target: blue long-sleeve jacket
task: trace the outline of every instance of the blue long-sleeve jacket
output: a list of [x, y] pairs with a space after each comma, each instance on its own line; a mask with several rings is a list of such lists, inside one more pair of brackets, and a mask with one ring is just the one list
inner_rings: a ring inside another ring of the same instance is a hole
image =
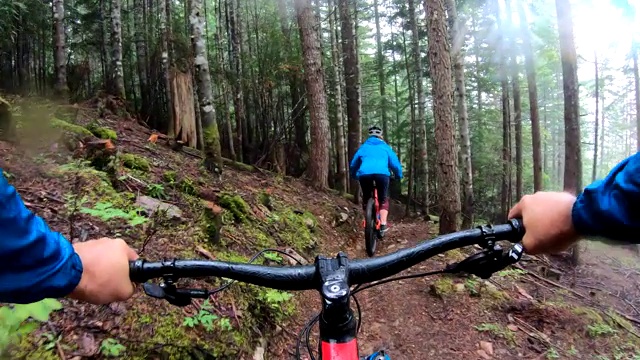
[[617, 164], [604, 179], [595, 182], [586, 187], [578, 197], [572, 209], [572, 219], [575, 229], [583, 236], [601, 236], [609, 239], [633, 243], [640, 243], [640, 152]]
[[372, 175], [374, 174], [390, 176], [390, 168], [399, 179], [403, 178], [402, 166], [396, 154], [390, 146], [384, 141], [372, 135], [360, 146], [350, 164], [350, 173], [351, 177], [356, 179], [364, 175]]
[[81, 261], [70, 243], [60, 234], [51, 230], [43, 220], [27, 209], [13, 186], [9, 184], [0, 168], [0, 302], [9, 303], [29, 303], [38, 301], [45, 298], [57, 298], [66, 296], [72, 292], [79, 283], [83, 269]]

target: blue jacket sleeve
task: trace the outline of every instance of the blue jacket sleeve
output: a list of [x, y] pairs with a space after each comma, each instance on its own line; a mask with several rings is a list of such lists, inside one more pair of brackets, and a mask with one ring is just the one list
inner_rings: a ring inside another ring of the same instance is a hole
[[46, 298], [58, 298], [66, 296], [72, 292], [79, 283], [83, 270], [81, 261], [70, 243], [60, 234], [49, 229], [44, 220], [27, 209], [17, 193], [14, 187], [9, 184], [0, 168], [0, 265], [0, 302], [11, 303], [31, 303]]
[[399, 180], [403, 178], [402, 166], [395, 151], [389, 146], [388, 145], [389, 161], [389, 166]]
[[357, 177], [357, 171], [358, 171], [361, 164], [361, 157], [360, 153], [362, 148], [362, 145], [356, 152], [350, 164], [350, 167], [349, 172], [352, 179], [356, 179]]
[[577, 198], [572, 210], [572, 220], [575, 228], [582, 236], [599, 236], [615, 240], [633, 243], [640, 243], [638, 235], [640, 231], [640, 152], [617, 164], [606, 177], [587, 186]]

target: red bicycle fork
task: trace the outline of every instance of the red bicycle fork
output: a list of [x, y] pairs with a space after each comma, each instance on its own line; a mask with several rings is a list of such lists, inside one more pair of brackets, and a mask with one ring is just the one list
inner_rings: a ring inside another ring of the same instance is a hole
[[321, 356], [320, 360], [359, 360], [359, 356], [357, 344], [357, 339], [355, 338], [345, 343], [329, 342], [321, 341]]

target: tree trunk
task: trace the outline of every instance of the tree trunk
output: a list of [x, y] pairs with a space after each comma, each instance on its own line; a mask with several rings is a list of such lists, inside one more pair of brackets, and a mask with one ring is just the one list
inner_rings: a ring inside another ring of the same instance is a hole
[[632, 50], [633, 66], [634, 77], [635, 89], [635, 101], [636, 123], [637, 147], [637, 151], [640, 151], [640, 78], [638, 60], [638, 54], [640, 50], [640, 44], [635, 43]]
[[149, 114], [148, 95], [147, 61], [147, 46], [145, 38], [145, 32], [146, 32], [144, 19], [143, 17], [145, 4], [145, 0], [134, 0], [134, 10], [135, 44], [137, 59], [137, 66], [141, 99], [141, 109], [140, 114], [143, 121], [146, 121]]
[[461, 181], [462, 183], [462, 229], [472, 228], [474, 220], [474, 212], [473, 208], [474, 204], [471, 155], [471, 149], [469, 131], [469, 124], [467, 110], [465, 81], [464, 70], [464, 55], [462, 50], [462, 46], [464, 42], [464, 23], [459, 21], [457, 13], [455, 0], [446, 0], [449, 23], [451, 50], [451, 57], [453, 65], [455, 84], [455, 92], [457, 100], [456, 104], [460, 137], [460, 165], [462, 173]]
[[560, 38], [560, 45], [562, 66], [563, 82], [564, 104], [565, 148], [564, 190], [576, 194], [580, 192], [582, 188], [582, 165], [580, 156], [581, 150], [578, 86], [577, 69], [577, 57], [574, 43], [573, 26], [571, 7], [569, 0], [556, 0], [556, 5]]
[[378, 0], [374, 0], [373, 7], [374, 5], [374, 16], [376, 32], [376, 48], [377, 70], [378, 80], [379, 84], [380, 98], [379, 108], [383, 132], [384, 136], [388, 136], [387, 103], [386, 99], [385, 78], [384, 57], [382, 48], [382, 44], [380, 26], [380, 20]]
[[299, 26], [302, 45], [303, 61], [305, 80], [311, 124], [311, 137], [310, 160], [308, 168], [308, 173], [315, 187], [323, 189], [328, 187], [329, 154], [329, 130], [326, 97], [324, 90], [325, 83], [322, 62], [322, 54], [318, 32], [315, 30], [318, 24], [309, 0], [295, 0], [296, 13]]
[[453, 118], [452, 83], [451, 62], [444, 5], [443, 0], [425, 0], [424, 4], [427, 16], [428, 38], [428, 54], [431, 67], [431, 71], [433, 102], [433, 109], [435, 121], [437, 167], [438, 199], [440, 209], [439, 233], [444, 234], [458, 231], [458, 219], [460, 211], [459, 180], [457, 172], [457, 157], [455, 137], [455, 128]]
[[[580, 128], [577, 67], [577, 57], [574, 43], [573, 26], [571, 6], [569, 0], [556, 0], [556, 6], [558, 21], [563, 79], [564, 107], [565, 145], [564, 191], [576, 194], [582, 191], [582, 172]], [[573, 262], [576, 266], [579, 262], [580, 248], [576, 243], [571, 250]]]
[[334, 5], [333, 0], [329, 0], [329, 21], [331, 48], [331, 58], [333, 70], [333, 80], [335, 103], [334, 107], [336, 120], [336, 135], [334, 139], [337, 156], [337, 165], [339, 189], [346, 192], [348, 190], [347, 183], [347, 166], [348, 166], [346, 149], [345, 149], [344, 126], [343, 109], [341, 83], [339, 68], [339, 61], [340, 55], [337, 43], [337, 32], [335, 24], [336, 20], [335, 13], [330, 13], [338, 10]]
[[212, 87], [210, 75], [205, 32], [204, 4], [203, 0], [190, 0], [190, 6], [191, 12], [189, 18], [192, 46], [194, 54], [194, 64], [196, 75], [199, 101], [202, 124], [204, 143], [205, 160], [208, 165], [216, 165], [218, 174], [222, 173], [222, 161], [220, 139], [212, 97]]
[[55, 0], [53, 3], [53, 18], [54, 28], [53, 41], [55, 48], [54, 54], [55, 80], [55, 91], [57, 96], [66, 99], [68, 96], [68, 92], [66, 62], [66, 42], [64, 26], [64, 0]]
[[125, 99], [124, 70], [123, 71], [122, 39], [121, 16], [121, 0], [112, 0], [111, 6], [111, 19], [112, 23], [111, 34], [112, 56], [112, 67], [113, 85], [112, 94], [122, 99]]
[[416, 157], [415, 170], [416, 198], [420, 204], [422, 215], [427, 219], [429, 210], [428, 181], [426, 129], [425, 102], [425, 96], [423, 88], [423, 70], [419, 42], [418, 19], [414, 0], [408, 0], [408, 6], [410, 27], [412, 32], [411, 42], [412, 52], [414, 82], [418, 113], [415, 119], [416, 152], [412, 155]]
[[[343, 61], [347, 107], [348, 127], [348, 160], [353, 159], [355, 153], [360, 145], [361, 129], [359, 89], [359, 75], [353, 22], [352, 21], [348, 0], [338, 0], [339, 11], [341, 23], [341, 32], [343, 56]], [[356, 179], [351, 179], [350, 189], [356, 204], [359, 203], [359, 187]]]
[[[161, 43], [162, 51], [161, 55], [162, 73], [165, 89], [165, 94], [167, 105], [166, 107], [168, 111], [168, 136], [172, 138], [176, 136], [175, 131], [175, 115], [173, 111], [173, 100], [171, 90], [171, 77], [169, 51], [169, 41], [170, 37], [168, 27], [167, 25], [169, 12], [166, 1], [159, 1], [160, 15], [159, 19], [160, 21], [159, 25], [161, 36]], [[164, 107], [160, 105], [160, 109], [164, 109]]]
[[592, 182], [596, 180], [597, 176], [597, 167], [598, 151], [599, 113], [599, 68], [598, 64], [597, 51], [594, 54], [595, 80], [595, 95], [594, 93], [595, 101], [595, 111], [594, 134], [594, 150], [592, 170]]
[[522, 112], [520, 86], [520, 71], [517, 59], [519, 54], [516, 35], [517, 31], [512, 20], [511, 0], [506, 0], [507, 24], [508, 33], [511, 34], [510, 48], [512, 85], [514, 110], [515, 151], [516, 173], [516, 183], [515, 196], [518, 202], [523, 194], [523, 189], [522, 168], [523, 164], [522, 157]]
[[541, 191], [543, 188], [542, 173], [543, 175], [542, 163], [541, 138], [539, 114], [538, 107], [537, 84], [536, 77], [535, 60], [532, 48], [530, 32], [522, 1], [516, 1], [519, 13], [520, 31], [523, 41], [523, 46], [525, 58], [525, 66], [527, 78], [532, 136], [533, 166], [534, 184], [534, 192]]
[[501, 20], [500, 13], [499, 2], [496, 0], [494, 3], [497, 22], [497, 31], [499, 35], [499, 51], [500, 55], [499, 66], [501, 89], [502, 119], [503, 140], [502, 145], [502, 166], [503, 170], [501, 192], [501, 216], [505, 221], [508, 214], [509, 208], [509, 195], [511, 155], [510, 154], [510, 110], [507, 65], [507, 55], [508, 50], [504, 34], [504, 28]]
[[246, 121], [244, 95], [242, 85], [243, 73], [240, 49], [240, 44], [242, 40], [242, 29], [237, 12], [235, 0], [227, 0], [227, 5], [229, 13], [229, 23], [231, 42], [231, 50], [233, 62], [233, 69], [235, 77], [233, 85], [234, 99], [234, 111], [236, 122], [236, 142], [235, 140], [237, 160], [242, 163], [244, 157], [244, 142], [247, 140], [242, 137], [245, 131]]

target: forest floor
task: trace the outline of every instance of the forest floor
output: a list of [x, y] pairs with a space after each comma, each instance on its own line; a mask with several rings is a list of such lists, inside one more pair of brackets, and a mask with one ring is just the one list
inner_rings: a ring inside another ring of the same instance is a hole
[[[8, 98], [18, 125], [20, 145], [0, 141], [0, 165], [29, 208], [46, 219], [50, 226], [74, 242], [104, 236], [123, 237], [147, 259], [190, 257], [245, 261], [266, 247], [289, 251], [312, 261], [316, 254], [332, 255], [343, 250], [352, 258], [364, 257], [359, 208], [338, 194], [314, 192], [306, 181], [286, 177], [229, 162], [220, 178], [210, 174], [196, 157], [172, 149], [162, 141], [149, 142], [152, 132], [126, 115], [102, 101], [64, 107], [39, 99]], [[395, 359], [640, 359], [640, 268], [637, 255], [626, 248], [587, 241], [580, 266], [572, 270], [561, 257], [527, 257], [516, 267], [504, 270], [487, 281], [467, 276], [438, 276], [392, 282], [359, 293], [363, 323], [359, 335], [361, 355], [383, 348]], [[46, 359], [126, 358], [131, 359], [293, 359], [297, 334], [319, 307], [319, 296], [316, 292], [285, 293], [237, 283], [206, 301], [195, 301], [193, 306], [177, 308], [138, 291], [130, 301], [104, 306], [92, 306], [63, 298], [63, 307], [28, 337], [22, 337], [11, 350], [11, 358]], [[392, 252], [429, 238], [437, 225], [399, 216], [401, 209], [392, 208], [391, 229], [379, 246], [379, 254]], [[81, 160], [98, 138], [111, 138], [118, 151], [110, 172]], [[433, 258], [404, 273], [433, 271], [476, 251], [465, 248]], [[144, 195], [161, 201], [170, 212], [146, 217], [136, 212]], [[211, 213], [218, 211], [222, 207], [222, 240], [213, 242]], [[181, 286], [214, 288], [224, 283], [219, 280], [180, 281]], [[271, 253], [262, 263], [288, 263], [286, 258]], [[317, 339], [317, 325], [311, 337]]]

